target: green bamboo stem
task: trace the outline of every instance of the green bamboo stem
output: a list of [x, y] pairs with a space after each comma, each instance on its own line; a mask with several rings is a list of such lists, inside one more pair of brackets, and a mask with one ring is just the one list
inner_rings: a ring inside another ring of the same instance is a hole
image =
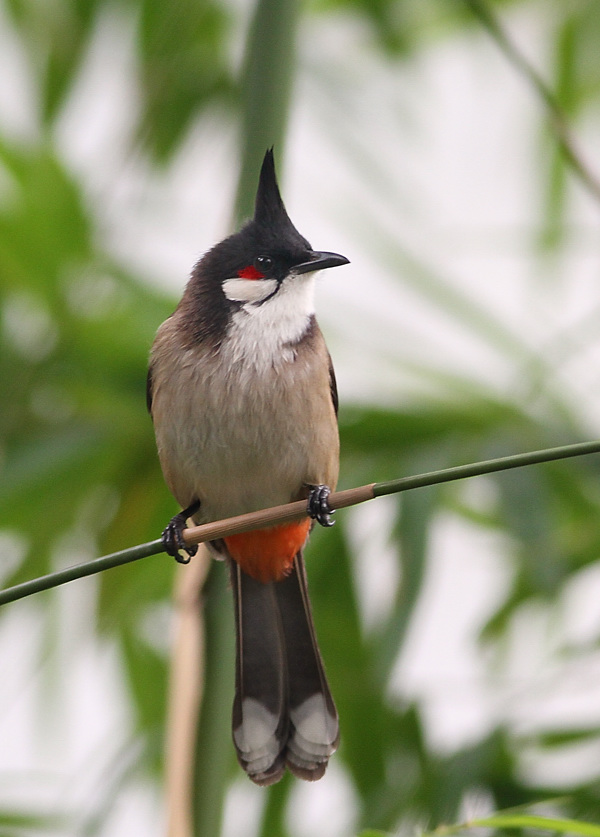
[[[387, 482], [375, 483], [332, 493], [328, 499], [333, 510], [349, 507], [378, 497], [409, 490], [562, 459], [600, 453], [600, 441], [590, 441], [483, 461], [401, 478]], [[0, 606], [50, 588], [165, 551], [161, 539], [133, 547], [26, 582], [0, 591]], [[301, 519], [307, 515], [305, 500], [292, 503], [187, 529], [184, 534], [185, 543], [194, 544], [271, 525], [279, 525]]]
[[39, 592], [54, 588], [63, 584], [147, 557], [164, 552], [163, 541], [160, 539], [132, 547], [80, 564], [69, 567], [5, 589], [0, 591], [0, 605], [6, 604]]
[[258, 174], [266, 150], [273, 146], [278, 162], [282, 157], [296, 63], [297, 37], [301, 8], [299, 0], [258, 0], [250, 26], [242, 75], [240, 111], [241, 115], [240, 162], [240, 171], [235, 206], [235, 226], [252, 215]]
[[579, 443], [488, 460], [454, 467], [376, 484], [373, 489], [375, 497], [432, 485], [531, 465], [600, 452], [600, 440]]

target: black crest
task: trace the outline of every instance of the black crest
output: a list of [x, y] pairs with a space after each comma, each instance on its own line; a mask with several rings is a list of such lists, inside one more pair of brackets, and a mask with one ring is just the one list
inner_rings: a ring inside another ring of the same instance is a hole
[[276, 231], [279, 237], [287, 238], [291, 241], [300, 243], [307, 248], [311, 248], [295, 227], [288, 215], [281, 197], [278, 185], [275, 167], [273, 148], [266, 151], [261, 168], [255, 204], [253, 223], [260, 230], [272, 233]]

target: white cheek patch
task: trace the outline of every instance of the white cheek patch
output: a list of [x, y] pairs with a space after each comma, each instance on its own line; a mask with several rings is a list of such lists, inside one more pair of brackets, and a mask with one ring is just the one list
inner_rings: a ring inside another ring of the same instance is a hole
[[242, 302], [260, 302], [274, 292], [277, 287], [277, 281], [273, 279], [248, 279], [235, 277], [228, 279], [223, 282], [223, 290], [228, 300]]

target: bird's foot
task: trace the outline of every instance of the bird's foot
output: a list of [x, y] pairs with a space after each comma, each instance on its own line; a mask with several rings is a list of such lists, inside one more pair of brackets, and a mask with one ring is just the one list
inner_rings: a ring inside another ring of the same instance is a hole
[[335, 522], [331, 517], [335, 512], [330, 507], [328, 499], [331, 492], [330, 488], [326, 485], [317, 485], [310, 488], [307, 505], [307, 512], [309, 517], [317, 521], [321, 526], [328, 527], [334, 526]]
[[[199, 509], [200, 503], [197, 501], [187, 508], [174, 516], [164, 530], [161, 538], [165, 551], [171, 556], [175, 558], [178, 563], [187, 564], [196, 553], [198, 549], [198, 545], [189, 545], [185, 543], [183, 536], [183, 532], [186, 528], [186, 520]], [[184, 556], [182, 552], [186, 553]]]

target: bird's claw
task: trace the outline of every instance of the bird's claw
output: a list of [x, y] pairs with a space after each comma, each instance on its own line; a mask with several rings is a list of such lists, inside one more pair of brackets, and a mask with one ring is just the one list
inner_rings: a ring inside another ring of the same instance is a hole
[[335, 513], [330, 507], [328, 499], [331, 492], [330, 488], [326, 485], [319, 485], [311, 487], [307, 504], [307, 512], [310, 517], [315, 520], [323, 527], [332, 527], [336, 522], [330, 518]]
[[[187, 510], [174, 516], [164, 530], [161, 538], [165, 551], [171, 556], [175, 558], [178, 563], [185, 564], [189, 563], [191, 558], [195, 555], [198, 549], [198, 545], [189, 545], [185, 543], [183, 536], [183, 532], [186, 528]], [[182, 552], [186, 552], [185, 556]]]

